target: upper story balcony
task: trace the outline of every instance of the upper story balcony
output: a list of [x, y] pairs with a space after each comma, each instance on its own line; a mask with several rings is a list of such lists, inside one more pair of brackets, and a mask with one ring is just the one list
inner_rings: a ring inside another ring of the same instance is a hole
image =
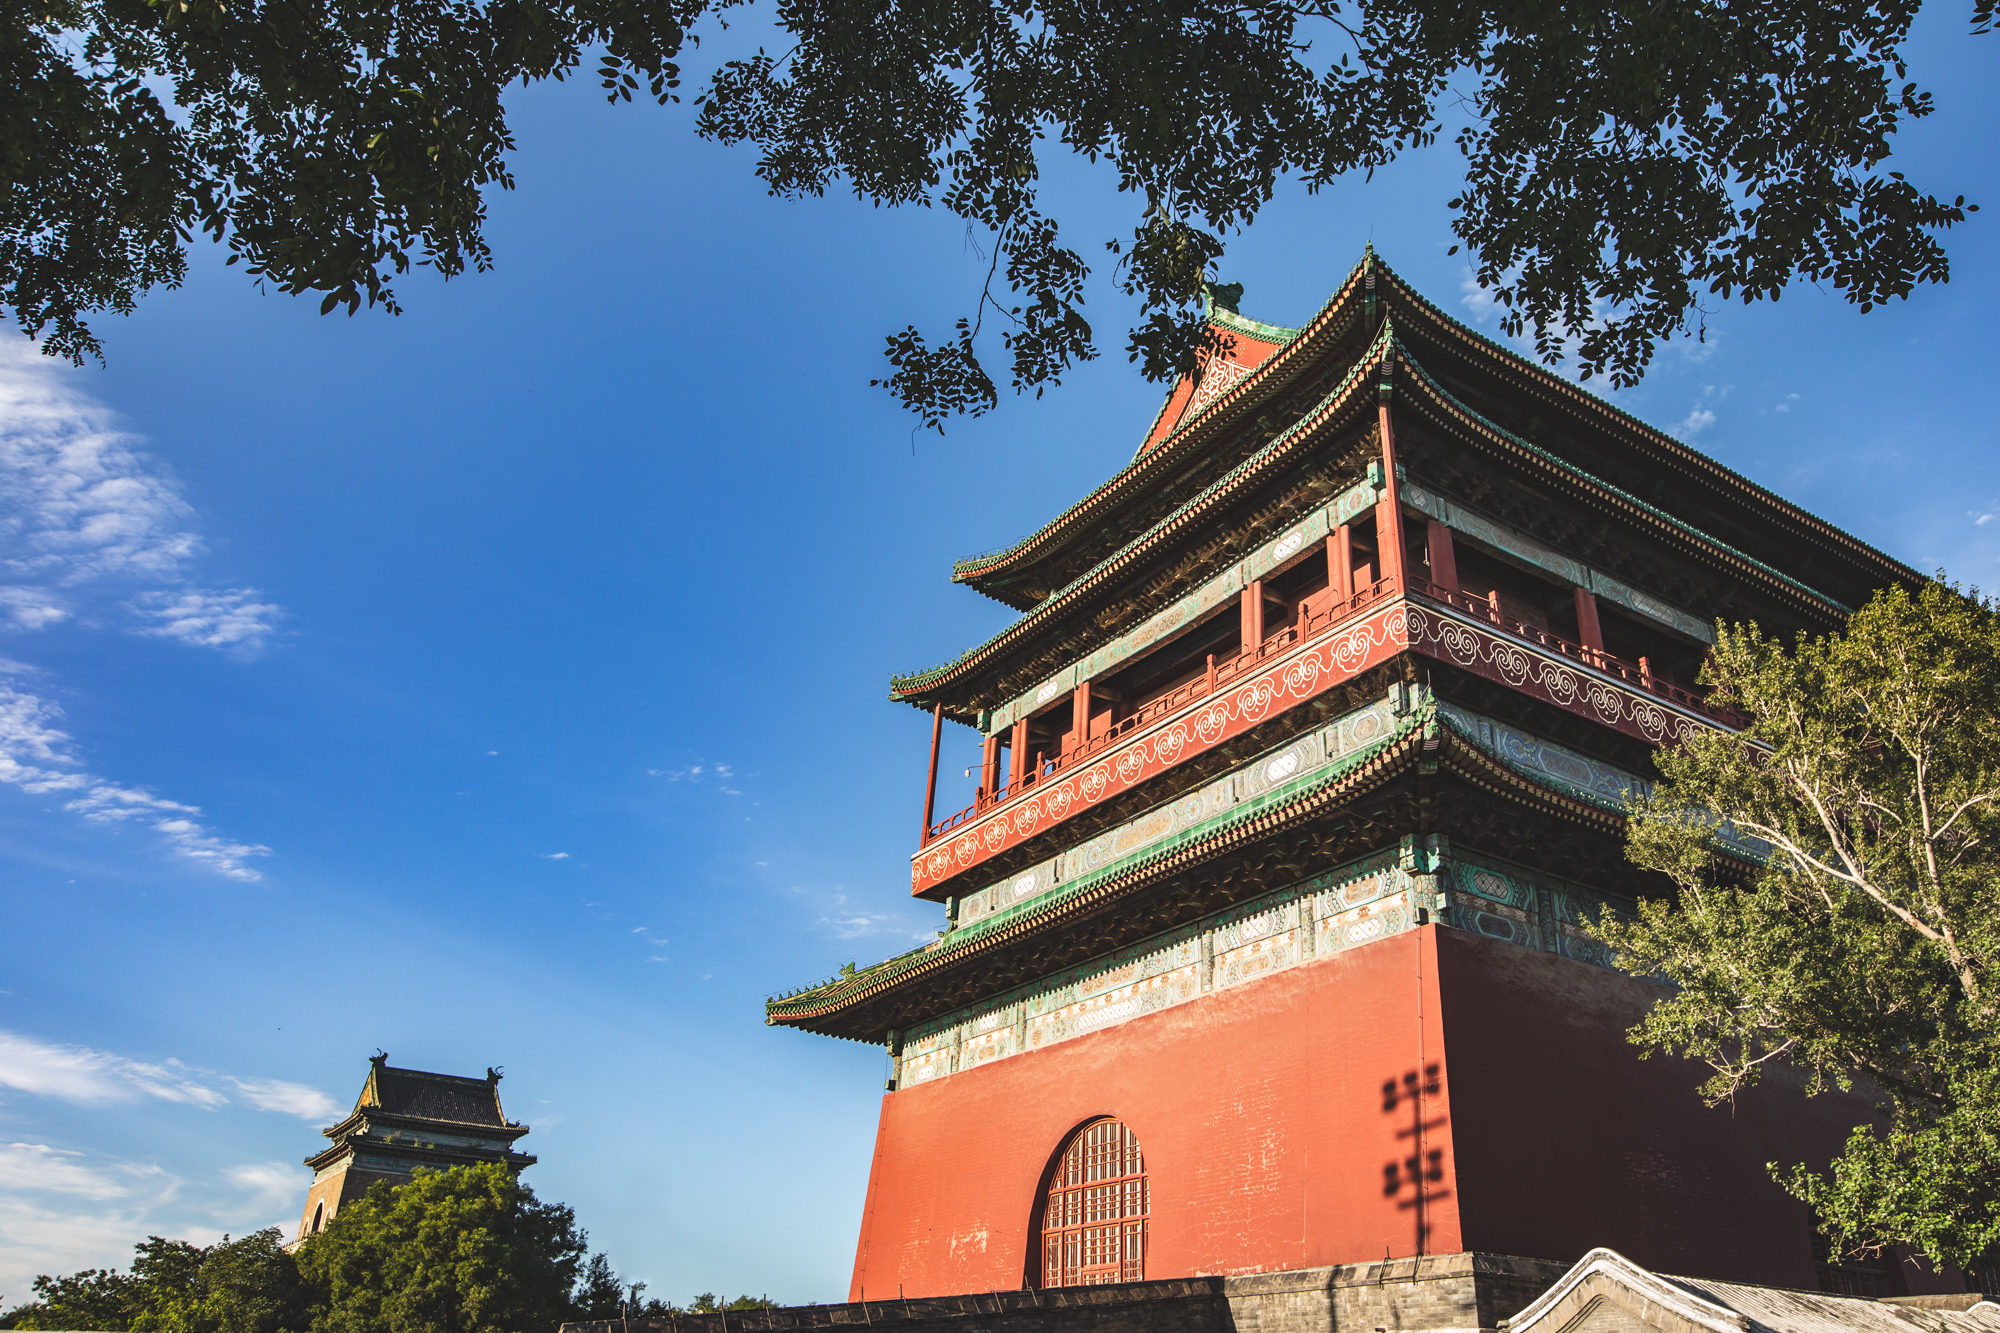
[[1173, 717], [1255, 675], [1259, 668], [1304, 642], [1317, 637], [1395, 595], [1393, 582], [1380, 578], [1341, 602], [1303, 608], [1299, 619], [1253, 645], [1224, 655], [1206, 654], [1205, 670], [1194, 678], [1144, 702], [1132, 712], [1057, 753], [1035, 755], [1026, 770], [988, 788], [982, 786], [972, 805], [925, 829], [924, 845], [1030, 790], [1095, 761], [1155, 723]]
[[1606, 651], [1602, 646], [1593, 647], [1571, 642], [1546, 628], [1508, 615], [1497, 589], [1483, 596], [1450, 587], [1413, 575], [1408, 579], [1409, 594], [1483, 619], [1505, 634], [1623, 683], [1710, 719], [1732, 730], [1739, 729], [1748, 722], [1741, 712], [1709, 703], [1707, 690], [1701, 686], [1686, 687], [1657, 672], [1645, 654], [1630, 661]]
[[[913, 864], [913, 892], [941, 896], [949, 883], [1099, 802], [1114, 798], [1402, 653], [1415, 653], [1459, 668], [1653, 743], [1669, 743], [1696, 727], [1740, 728], [1742, 716], [1709, 703], [1694, 679], [1705, 648], [1645, 627], [1607, 607], [1588, 588], [1558, 585], [1475, 549], [1456, 549], [1445, 522], [1402, 514], [1391, 543], [1377, 543], [1377, 514], [1331, 531], [1323, 569], [1248, 581], [1235, 617], [1226, 608], [1178, 637], [1180, 654], [1137, 690], [1130, 684], [1134, 667], [1079, 684], [986, 740], [974, 803], [927, 826]], [[1204, 653], [1203, 635], [1234, 622], [1242, 628]], [[1273, 606], [1281, 623], [1265, 633], [1264, 618]], [[1384, 561], [1383, 545], [1404, 558]]]

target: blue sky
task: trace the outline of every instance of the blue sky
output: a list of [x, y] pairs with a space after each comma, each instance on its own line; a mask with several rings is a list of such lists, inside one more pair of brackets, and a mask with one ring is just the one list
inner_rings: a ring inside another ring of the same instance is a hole
[[[25, 1300], [29, 1275], [118, 1262], [149, 1232], [203, 1239], [296, 1220], [319, 1130], [352, 1102], [377, 1046], [400, 1065], [469, 1073], [504, 1064], [507, 1111], [530, 1125], [536, 1189], [571, 1204], [620, 1271], [679, 1301], [707, 1289], [807, 1302], [844, 1295], [885, 1065], [880, 1050], [763, 1028], [762, 997], [928, 938], [942, 910], [907, 898], [928, 720], [884, 700], [887, 675], [944, 659], [1003, 625], [1006, 611], [947, 581], [950, 560], [1029, 532], [1127, 460], [1160, 400], [1119, 352], [1130, 313], [1098, 275], [1092, 311], [1109, 353], [1050, 396], [926, 437], [876, 389], [883, 335], [913, 321], [937, 334], [968, 304], [985, 266], [946, 215], [766, 198], [746, 155], [695, 142], [685, 109], [611, 108], [575, 83], [516, 97], [519, 191], [493, 199], [494, 274], [403, 285], [407, 315], [318, 318], [315, 303], [262, 294], [200, 250], [189, 283], [104, 326], [110, 363], [79, 372], [0, 343], [0, 909], [0, 1301]], [[1991, 586], [2000, 557], [1991, 347], [2000, 287], [1999, 215], [1987, 211], [1951, 238], [1955, 282], [1864, 317], [1829, 293], [1799, 288], [1774, 307], [1718, 309], [1706, 345], [1676, 345], [1622, 405], [1912, 564]], [[1446, 234], [1457, 159], [1449, 145], [1315, 198], [1285, 194], [1225, 262], [1253, 318], [1303, 323], [1372, 239], [1388, 261], [1451, 311], [1493, 327]], [[1900, 165], [1925, 186], [2000, 206], [1993, 43], [1930, 13], [1914, 55], [1943, 112], [1906, 136]], [[1092, 248], [1129, 227], [1107, 178], [1060, 163], [1051, 186], [1056, 215]], [[970, 733], [949, 736], [940, 810], [969, 799]]]

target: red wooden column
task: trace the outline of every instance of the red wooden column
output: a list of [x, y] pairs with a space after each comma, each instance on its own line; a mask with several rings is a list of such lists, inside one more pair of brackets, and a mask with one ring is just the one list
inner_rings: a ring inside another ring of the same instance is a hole
[[1352, 533], [1350, 524], [1340, 524], [1329, 535], [1327, 542], [1327, 556], [1330, 590], [1336, 615], [1354, 594], [1352, 571]]
[[1460, 587], [1455, 564], [1455, 556], [1451, 531], [1445, 523], [1436, 519], [1430, 519], [1427, 528], [1427, 547], [1430, 569], [1430, 581], [1448, 592], [1457, 593]]
[[1586, 650], [1586, 661], [1599, 667], [1603, 666], [1604, 645], [1596, 600], [1593, 592], [1580, 586], [1573, 589], [1576, 616], [1580, 646]]
[[1090, 738], [1089, 731], [1092, 706], [1092, 694], [1091, 683], [1087, 680], [1075, 686], [1072, 705], [1073, 727], [1072, 731], [1074, 752], [1080, 753], [1086, 748]]
[[1253, 653], [1262, 643], [1264, 636], [1263, 580], [1251, 580], [1244, 589], [1241, 596], [1241, 630], [1242, 650], [1247, 653]]
[[1014, 724], [1012, 739], [1012, 755], [1010, 761], [1009, 786], [1016, 795], [1024, 788], [1032, 767], [1029, 755], [1029, 719], [1023, 718]]
[[1385, 489], [1376, 507], [1378, 559], [1381, 567], [1379, 577], [1390, 582], [1392, 595], [1402, 589], [1404, 582], [1404, 534], [1391, 414], [1390, 385], [1386, 381], [1381, 385], [1378, 415]]
[[930, 828], [934, 820], [934, 813], [941, 739], [942, 705], [941, 700], [934, 709], [926, 798], [920, 837], [920, 847], [928, 841]]
[[1000, 764], [1001, 740], [997, 733], [984, 738], [982, 748], [981, 781], [977, 796], [978, 801], [990, 800], [1000, 786]]

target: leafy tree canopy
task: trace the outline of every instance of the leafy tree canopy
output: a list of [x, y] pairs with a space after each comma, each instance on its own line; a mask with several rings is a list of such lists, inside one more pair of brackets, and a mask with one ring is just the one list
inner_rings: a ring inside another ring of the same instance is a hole
[[397, 1187], [378, 1181], [362, 1199], [347, 1204], [298, 1251], [299, 1269], [318, 1297], [310, 1333], [516, 1333], [528, 1329], [553, 1329], [570, 1314], [572, 1292], [585, 1270], [586, 1239], [568, 1206], [542, 1202], [503, 1165], [495, 1163], [436, 1171], [419, 1169], [412, 1181]]
[[[1662, 975], [1678, 987], [1632, 1033], [1642, 1046], [1702, 1059], [1715, 1071], [1703, 1092], [1718, 1102], [1753, 1084], [1777, 1060], [1808, 1070], [1811, 1090], [1858, 1087], [1881, 1098], [1882, 1122], [1860, 1126], [1827, 1171], [1805, 1163], [1771, 1169], [1819, 1214], [1830, 1240], [1852, 1253], [1900, 1243], [1970, 1271], [2000, 1258], [2000, 615], [1993, 604], [1937, 581], [1917, 592], [1885, 591], [1852, 617], [1844, 633], [1784, 645], [1746, 627], [1722, 631], [1705, 675], [1717, 698], [1754, 718], [1743, 738], [1715, 733], [1658, 757], [1665, 780], [1633, 817], [1628, 848], [1633, 862], [1671, 877], [1678, 900], [1644, 902], [1635, 920], [1602, 922], [1596, 929], [1634, 971]], [[1769, 861], [1747, 880], [1721, 874], [1709, 832], [1718, 818], [1770, 844]]]
[[0, 1316], [0, 1329], [43, 1330], [84, 1329], [116, 1333], [523, 1333], [577, 1320], [617, 1318], [622, 1312], [668, 1314], [665, 1304], [637, 1300], [644, 1284], [623, 1285], [602, 1253], [583, 1260], [588, 1239], [564, 1205], [543, 1203], [500, 1164], [420, 1172], [400, 1188], [379, 1182], [291, 1254], [275, 1228], [206, 1248], [153, 1236], [139, 1246], [129, 1274], [97, 1269], [33, 1281], [37, 1300]]
[[130, 1274], [97, 1268], [62, 1277], [40, 1276], [32, 1284], [38, 1300], [0, 1317], [0, 1327], [28, 1330], [81, 1329], [139, 1333], [304, 1333], [308, 1326], [307, 1295], [291, 1257], [282, 1251], [277, 1229], [268, 1229], [206, 1248], [153, 1236], [137, 1247]]
[[[848, 188], [877, 204], [939, 206], [994, 237], [990, 270], [972, 310], [937, 344], [913, 327], [889, 339], [887, 388], [931, 424], [997, 404], [984, 326], [994, 320], [1013, 389], [1040, 391], [1101, 350], [1082, 308], [1095, 243], [1108, 245], [1112, 280], [1142, 306], [1126, 350], [1155, 379], [1192, 367], [1207, 336], [1199, 308], [1231, 233], [1252, 222], [1284, 178], [1318, 189], [1454, 132], [1467, 168], [1452, 227], [1504, 308], [1507, 333], [1531, 332], [1550, 361], [1573, 346], [1583, 372], [1634, 382], [1661, 339], [1699, 329], [1707, 298], [1774, 299], [1798, 277], [1833, 287], [1864, 309], [1949, 275], [1938, 236], [1972, 208], [1884, 169], [1896, 130], [1933, 109], [1903, 61], [1917, 0], [1760, 0], [1758, 4], [1398, 0], [775, 0], [773, 49], [720, 66], [697, 98], [701, 134], [757, 148], [757, 173], [781, 196]], [[100, 351], [88, 314], [127, 310], [151, 284], [180, 282], [190, 235], [206, 231], [257, 279], [333, 308], [396, 303], [393, 279], [420, 264], [449, 276], [487, 267], [484, 190], [512, 187], [504, 92], [510, 85], [591, 72], [611, 99], [678, 99], [683, 55], [704, 15], [721, 22], [744, 0], [21, 0], [0, 9], [0, 298], [50, 352], [77, 359]], [[1130, 234], [1080, 244], [1043, 207], [1038, 183], [1050, 152], [1109, 162], [1133, 206]], [[1984, 32], [1996, 0], [1975, 0], [1972, 25]]]

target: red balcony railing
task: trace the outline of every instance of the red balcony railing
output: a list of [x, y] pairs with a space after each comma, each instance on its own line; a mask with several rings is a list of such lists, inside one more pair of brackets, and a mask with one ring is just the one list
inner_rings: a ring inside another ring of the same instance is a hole
[[923, 840], [924, 845], [1031, 788], [1095, 758], [1135, 732], [1214, 693], [1234, 685], [1267, 660], [1390, 597], [1391, 585], [1385, 578], [1343, 601], [1332, 602], [1264, 639], [1262, 643], [1223, 659], [1209, 654], [1205, 673], [1169, 692], [1149, 701], [1104, 731], [1054, 757], [1046, 758], [1033, 770], [1013, 778], [991, 793], [982, 793], [973, 804], [930, 827]]
[[1503, 632], [1531, 643], [1644, 691], [1661, 696], [1678, 705], [1703, 714], [1739, 730], [1748, 720], [1737, 711], [1710, 704], [1704, 694], [1679, 686], [1654, 673], [1647, 657], [1631, 662], [1603, 651], [1574, 643], [1504, 613], [1497, 594], [1484, 597], [1437, 585], [1419, 577], [1410, 577], [1410, 590], [1421, 597], [1476, 615]]
[[[1265, 661], [1387, 599], [1393, 590], [1385, 578], [1343, 601], [1330, 603], [1254, 646], [1222, 659], [1210, 654], [1204, 673], [1143, 705], [1102, 732], [1056, 756], [1043, 759], [1036, 768], [987, 793], [982, 792], [971, 805], [928, 828], [922, 846], [1032, 788], [1093, 759], [1137, 731], [1241, 680]], [[1475, 615], [1500, 631], [1739, 730], [1749, 720], [1734, 710], [1712, 705], [1703, 694], [1677, 685], [1654, 673], [1647, 657], [1632, 661], [1569, 641], [1504, 613], [1496, 597], [1481, 597], [1411, 576], [1408, 590], [1425, 599]]]

